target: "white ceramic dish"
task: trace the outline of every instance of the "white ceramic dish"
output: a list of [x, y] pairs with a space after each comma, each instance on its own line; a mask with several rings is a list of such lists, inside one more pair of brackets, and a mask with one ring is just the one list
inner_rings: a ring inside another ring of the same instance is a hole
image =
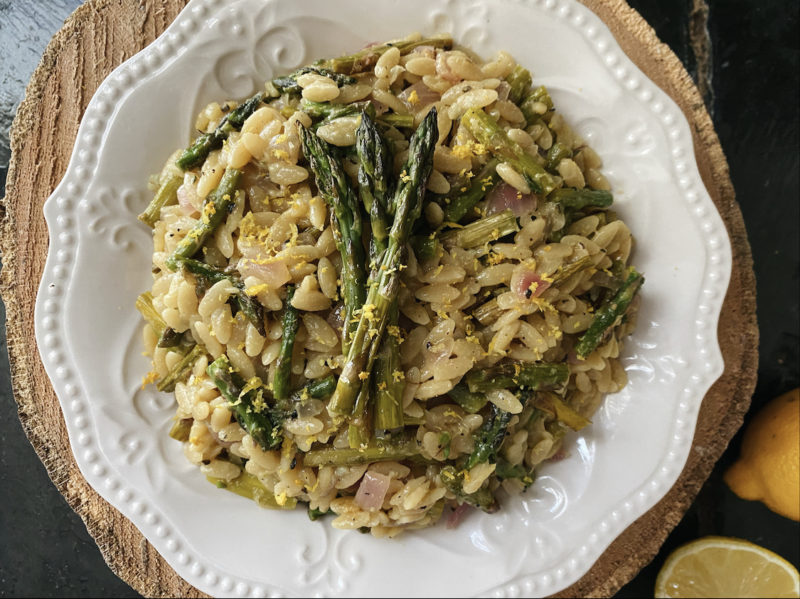
[[[699, 177], [687, 122], [675, 104], [632, 64], [596, 15], [574, 0], [383, 0], [367, 12], [359, 1], [194, 0], [155, 43], [117, 68], [98, 89], [85, 114], [66, 175], [45, 206], [51, 245], [36, 305], [36, 333], [41, 355], [62, 406], [75, 458], [88, 482], [137, 526], [177, 572], [196, 587], [213, 595], [464, 596], [547, 595], [567, 586], [584, 574], [613, 539], [662, 497], [678, 477], [688, 454], [702, 397], [724, 369], [715, 331], [731, 268], [730, 245], [723, 224]], [[501, 48], [509, 51], [550, 89], [558, 108], [602, 156], [616, 195], [616, 207], [638, 238], [634, 262], [646, 275], [639, 327], [624, 353], [630, 382], [623, 392], [608, 397], [588, 431], [568, 439], [569, 459], [547, 465], [524, 499], [508, 500], [498, 515], [473, 514], [454, 532], [441, 526], [386, 541], [310, 522], [303, 511], [272, 512], [209, 485], [167, 435], [174, 399], [139, 385], [149, 363], [141, 354], [141, 323], [133, 299], [150, 285], [151, 234], [135, 218], [150, 198], [145, 182], [174, 148], [187, 143], [195, 113], [209, 100], [246, 97], [266, 79], [316, 58], [352, 51], [371, 41], [388, 39], [419, 30], [428, 33], [447, 31], [486, 57]]]

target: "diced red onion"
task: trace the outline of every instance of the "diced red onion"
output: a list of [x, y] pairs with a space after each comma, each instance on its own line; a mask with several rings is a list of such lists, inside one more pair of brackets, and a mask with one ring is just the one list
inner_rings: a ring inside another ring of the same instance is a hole
[[[426, 86], [421, 80], [405, 89], [398, 96], [399, 99], [409, 107], [409, 109], [414, 110], [419, 107], [423, 107], [438, 101], [440, 99], [440, 95]], [[418, 100], [414, 103], [410, 102], [409, 98], [414, 91], [416, 91]]]
[[420, 54], [425, 57], [435, 58], [435, 47], [428, 45], [423, 45], [415, 47], [412, 53]]
[[436, 59], [436, 73], [443, 79], [452, 83], [456, 83], [461, 81], [461, 77], [452, 72], [447, 61], [447, 54], [441, 52]]
[[367, 472], [362, 479], [355, 497], [355, 503], [363, 509], [371, 511], [379, 510], [382, 506], [391, 482], [391, 477], [375, 472]]
[[256, 277], [268, 285], [271, 289], [278, 289], [286, 283], [291, 280], [291, 275], [286, 265], [283, 261], [278, 260], [261, 264], [247, 259], [240, 262], [239, 270], [244, 277], [251, 276]]
[[187, 215], [192, 215], [198, 212], [196, 205], [197, 196], [196, 191], [193, 187], [185, 183], [177, 188], [177, 196], [178, 202], [183, 212]]
[[537, 273], [531, 270], [525, 270], [520, 275], [512, 277], [511, 286], [514, 291], [523, 298], [528, 299], [535, 297], [539, 297], [543, 292], [549, 288], [550, 282], [546, 281]]
[[469, 513], [471, 506], [466, 503], [462, 503], [451, 512], [447, 519], [446, 524], [446, 529], [453, 529], [457, 527], [464, 518]]
[[523, 194], [513, 187], [505, 182], [501, 182], [492, 189], [487, 197], [487, 215], [499, 213], [510, 209], [516, 217], [521, 217], [530, 214], [536, 210], [538, 203], [538, 197], [534, 194]]

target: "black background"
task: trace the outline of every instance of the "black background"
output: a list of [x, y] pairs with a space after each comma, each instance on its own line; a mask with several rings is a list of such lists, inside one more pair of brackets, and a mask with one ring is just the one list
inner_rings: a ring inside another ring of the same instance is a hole
[[[710, 64], [696, 58], [692, 42], [703, 38], [692, 34], [692, 7], [703, 7], [703, 0], [629, 0], [680, 58], [694, 77], [707, 71], [710, 76], [706, 100], [731, 168], [731, 175], [744, 216], [755, 263], [760, 334], [759, 378], [749, 416], [772, 397], [798, 386], [800, 352], [798, 230], [798, 170], [798, 3], [794, 0], [709, 0], [707, 28], [710, 40]], [[55, 489], [21, 429], [11, 391], [4, 325], [5, 313], [0, 304], [0, 538], [0, 596], [139, 596], [109, 570], [84, 526]], [[741, 537], [776, 551], [796, 565], [800, 564], [800, 525], [768, 511], [762, 504], [737, 499], [722, 482], [722, 473], [737, 457], [741, 433], [736, 436], [685, 517], [668, 538], [659, 555], [633, 581], [621, 589], [617, 597], [652, 596], [655, 578], [668, 553], [684, 542], [709, 534]], [[0, 0], [0, 196], [3, 192], [8, 162], [8, 129], [27, 82], [49, 40], [81, 0]], [[695, 20], [702, 30], [703, 18]]]

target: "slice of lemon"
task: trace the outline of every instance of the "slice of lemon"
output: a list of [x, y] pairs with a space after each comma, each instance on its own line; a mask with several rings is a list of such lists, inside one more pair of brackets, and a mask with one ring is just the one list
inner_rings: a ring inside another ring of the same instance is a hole
[[772, 597], [777, 598], [800, 597], [800, 575], [793, 565], [773, 552], [746, 541], [732, 538], [710, 536], [696, 540], [677, 549], [668, 557], [657, 578], [655, 590], [655, 598], [746, 597]]

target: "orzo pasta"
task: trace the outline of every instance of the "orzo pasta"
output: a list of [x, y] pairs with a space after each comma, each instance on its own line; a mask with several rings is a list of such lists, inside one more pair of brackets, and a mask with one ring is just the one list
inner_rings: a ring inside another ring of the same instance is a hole
[[188, 149], [174, 153], [153, 183], [156, 195], [140, 219], [154, 229], [153, 286], [136, 301], [146, 321], [143, 339], [154, 366], [144, 381], [175, 395], [177, 410], [171, 434], [208, 480], [268, 507], [290, 509], [303, 502], [313, 519], [331, 512], [333, 527], [363, 529], [381, 537], [434, 524], [448, 510], [467, 504], [491, 513], [498, 509], [500, 496], [522, 492], [533, 483], [537, 466], [558, 452], [566, 431], [584, 428], [606, 393], [620, 390], [627, 381], [619, 360], [623, 338], [633, 330], [641, 275], [628, 264], [633, 241], [629, 228], [610, 209], [612, 198], [600, 159], [555, 110], [546, 88], [532, 85], [531, 74], [503, 50], [484, 63], [445, 34], [426, 39], [418, 35], [313, 64], [269, 82], [251, 99], [209, 104], [196, 119], [199, 135]]

